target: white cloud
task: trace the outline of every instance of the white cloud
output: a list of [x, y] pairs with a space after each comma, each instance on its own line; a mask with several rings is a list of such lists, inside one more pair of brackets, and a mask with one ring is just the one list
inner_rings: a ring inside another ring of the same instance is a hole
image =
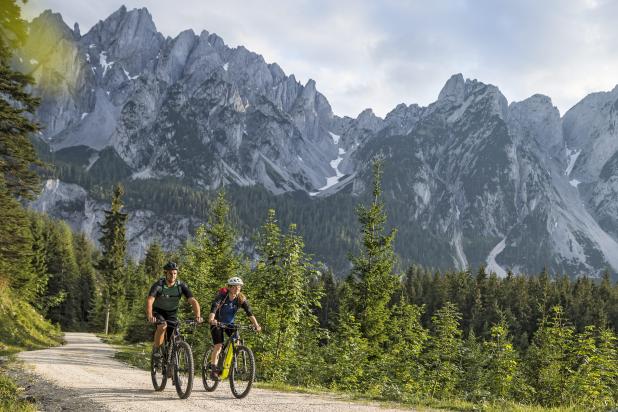
[[240, 45], [262, 55], [269, 62], [277, 62], [287, 74], [293, 74], [304, 84], [310, 77], [316, 80], [318, 89], [327, 97], [336, 114], [355, 116], [366, 107], [372, 107], [377, 114], [383, 116], [400, 102], [426, 105], [434, 101], [446, 80], [454, 73], [498, 86], [509, 100], [520, 101], [536, 93], [548, 94], [563, 113], [588, 93], [612, 89], [618, 81], [618, 33], [614, 28], [614, 16], [618, 15], [618, 2], [606, 0], [561, 0], [502, 2], [490, 0], [462, 0], [423, 2], [400, 0], [371, 1], [281, 0], [258, 1], [222, 0], [211, 1], [183, 0], [181, 4], [165, 0], [85, 2], [74, 0], [34, 0], [26, 4], [26, 17], [31, 18], [47, 7], [61, 13], [70, 26], [77, 20], [83, 33], [124, 4], [129, 8], [148, 7], [158, 29], [164, 34], [174, 37], [184, 29], [191, 28], [198, 33], [204, 29], [218, 34], [232, 47]]

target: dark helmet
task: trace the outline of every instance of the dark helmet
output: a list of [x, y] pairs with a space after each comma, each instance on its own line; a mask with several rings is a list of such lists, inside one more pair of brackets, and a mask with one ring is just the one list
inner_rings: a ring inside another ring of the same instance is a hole
[[164, 265], [163, 269], [167, 271], [170, 270], [178, 270], [178, 266], [175, 262], [169, 261]]

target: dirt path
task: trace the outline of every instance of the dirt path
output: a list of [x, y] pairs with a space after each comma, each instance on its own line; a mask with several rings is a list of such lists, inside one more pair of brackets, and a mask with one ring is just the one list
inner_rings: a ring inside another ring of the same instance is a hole
[[333, 396], [323, 396], [271, 391], [254, 388], [246, 399], [238, 400], [233, 398], [226, 381], [214, 392], [210, 393], [205, 392], [199, 379], [195, 379], [193, 391], [189, 399], [179, 400], [174, 389], [170, 384], [163, 392], [154, 392], [148, 373], [120, 362], [113, 358], [114, 350], [110, 345], [103, 343], [94, 335], [82, 333], [67, 333], [65, 337], [67, 345], [43, 350], [19, 353], [19, 358], [25, 362], [26, 368], [56, 387], [66, 391], [65, 396], [73, 402], [80, 400], [90, 402], [94, 401], [98, 407], [113, 411], [201, 411], [213, 408], [240, 411], [373, 411], [396, 410], [383, 408], [377, 405], [350, 402]]

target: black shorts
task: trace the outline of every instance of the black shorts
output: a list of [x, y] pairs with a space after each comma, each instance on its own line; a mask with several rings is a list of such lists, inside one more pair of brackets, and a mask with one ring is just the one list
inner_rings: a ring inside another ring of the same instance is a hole
[[157, 319], [156, 323], [159, 324], [165, 323], [166, 320], [175, 321], [177, 321], [177, 310], [173, 311], [166, 311], [161, 309], [153, 308], [153, 316]]
[[212, 325], [210, 327], [213, 344], [222, 344], [224, 341], [224, 334], [223, 336], [224, 331], [229, 336], [237, 332], [233, 329], [229, 328], [223, 328]]

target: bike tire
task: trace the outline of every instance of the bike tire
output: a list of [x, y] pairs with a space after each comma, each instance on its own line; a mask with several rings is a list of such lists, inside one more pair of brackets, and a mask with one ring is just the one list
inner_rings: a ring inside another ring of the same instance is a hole
[[213, 380], [210, 375], [211, 371], [208, 367], [210, 359], [211, 354], [213, 349], [211, 346], [204, 354], [202, 365], [202, 380], [204, 388], [207, 392], [211, 392], [215, 390], [219, 384], [219, 380]]
[[156, 391], [163, 391], [165, 388], [167, 380], [167, 375], [166, 371], [164, 367], [165, 361], [162, 357], [156, 359], [153, 352], [151, 355], [151, 378], [153, 386]]
[[237, 346], [234, 355], [230, 372], [230, 386], [232, 393], [236, 398], [241, 399], [248, 395], [255, 377], [255, 360], [252, 352], [247, 346]]
[[190, 346], [187, 342], [182, 341], [177, 342], [175, 350], [172, 358], [173, 364], [174, 381], [177, 393], [180, 399], [185, 399], [190, 396], [192, 389], [194, 373], [194, 363], [192, 351]]

